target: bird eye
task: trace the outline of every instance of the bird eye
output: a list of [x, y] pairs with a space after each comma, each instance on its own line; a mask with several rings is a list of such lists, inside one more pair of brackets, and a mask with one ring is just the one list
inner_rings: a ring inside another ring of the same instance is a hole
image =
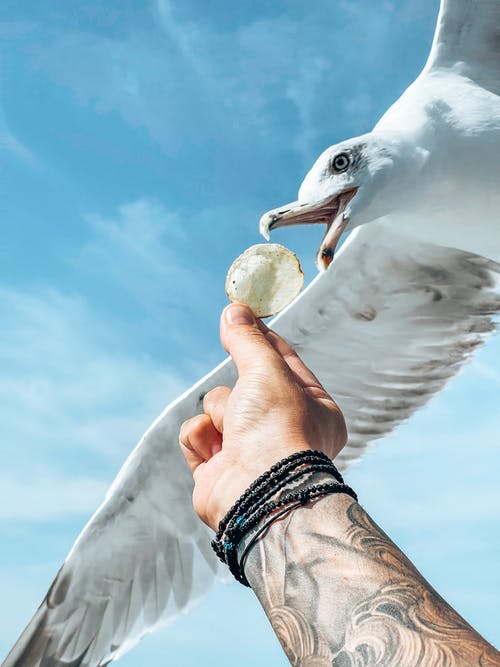
[[350, 160], [349, 156], [345, 153], [340, 153], [334, 157], [332, 163], [332, 167], [335, 172], [343, 172], [348, 168], [350, 164]]

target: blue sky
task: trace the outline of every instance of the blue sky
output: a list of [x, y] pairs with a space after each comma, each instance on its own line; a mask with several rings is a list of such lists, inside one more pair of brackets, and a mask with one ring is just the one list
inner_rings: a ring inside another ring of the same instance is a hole
[[[253, 2], [146, 0], [3, 1], [0, 8], [0, 268], [0, 433], [4, 463], [0, 473], [0, 655], [5, 653], [41, 599], [74, 540], [137, 439], [164, 405], [224, 357], [218, 339], [218, 314], [225, 304], [224, 279], [228, 265], [246, 246], [259, 241], [257, 222], [262, 212], [293, 198], [306, 171], [320, 150], [341, 139], [366, 132], [420, 71], [431, 43], [438, 0], [334, 0]], [[498, 624], [500, 494], [496, 472], [500, 466], [498, 396], [500, 389], [500, 340], [495, 339], [427, 409], [372, 451], [348, 476], [368, 510], [412, 558], [437, 589], [491, 641], [500, 643]], [[219, 585], [197, 609], [154, 637], [148, 638], [120, 663], [125, 666], [199, 665], [287, 664], [252, 594], [237, 585]], [[314, 276], [314, 255], [322, 230], [289, 228], [274, 237], [299, 253], [308, 279]]]

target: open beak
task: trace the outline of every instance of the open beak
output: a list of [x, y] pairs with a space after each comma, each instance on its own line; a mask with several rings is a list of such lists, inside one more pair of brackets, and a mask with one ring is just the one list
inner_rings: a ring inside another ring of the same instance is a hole
[[280, 227], [299, 224], [326, 224], [326, 231], [316, 257], [316, 263], [319, 270], [326, 270], [332, 262], [339, 240], [349, 221], [344, 213], [347, 206], [357, 192], [357, 188], [351, 188], [333, 196], [312, 204], [307, 203], [302, 204], [297, 201], [265, 213], [260, 220], [259, 226], [261, 234], [268, 240], [271, 231]]

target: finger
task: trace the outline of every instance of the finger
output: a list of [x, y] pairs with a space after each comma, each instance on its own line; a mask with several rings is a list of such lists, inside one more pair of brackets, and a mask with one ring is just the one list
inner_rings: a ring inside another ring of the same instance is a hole
[[221, 449], [222, 437], [220, 433], [215, 427], [208, 414], [203, 414], [195, 416], [183, 423], [180, 430], [179, 439], [181, 449], [192, 472], [193, 473], [200, 464], [208, 460]]
[[321, 383], [311, 370], [307, 367], [291, 345], [275, 332], [268, 327], [261, 320], [257, 320], [257, 324], [259, 328], [264, 334], [267, 340], [280, 355], [292, 372], [295, 378], [303, 387], [316, 388], [326, 392]]
[[204, 411], [210, 418], [215, 428], [221, 433], [223, 432], [223, 421], [227, 402], [231, 393], [231, 388], [224, 386], [220, 386], [213, 389], [206, 394], [203, 400], [203, 407]]
[[221, 340], [224, 347], [234, 360], [240, 376], [244, 375], [257, 364], [261, 367], [264, 365], [278, 370], [284, 366], [282, 358], [266, 338], [264, 332], [259, 328], [258, 323], [250, 308], [242, 304], [234, 303], [226, 307], [222, 313], [220, 330]]

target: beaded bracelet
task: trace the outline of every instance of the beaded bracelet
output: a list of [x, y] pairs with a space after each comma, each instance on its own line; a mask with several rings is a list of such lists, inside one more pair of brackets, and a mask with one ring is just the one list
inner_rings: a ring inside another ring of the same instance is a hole
[[[342, 477], [332, 462], [323, 452], [306, 450], [293, 454], [275, 464], [267, 471], [253, 482], [226, 514], [219, 524], [218, 531], [211, 545], [222, 562], [226, 563], [236, 579], [245, 586], [249, 586], [242, 567], [250, 548], [268, 525], [287, 512], [306, 503], [315, 498], [334, 493], [344, 493], [357, 500], [356, 494], [349, 486], [345, 485]], [[316, 472], [328, 473], [336, 481], [319, 484], [289, 492], [282, 496], [278, 495], [284, 487]], [[240, 541], [245, 534], [256, 526], [269, 514], [270, 518], [251, 540], [239, 562], [237, 552]]]
[[229, 510], [219, 524], [218, 531], [215, 538], [215, 542], [220, 539], [231, 517], [239, 511], [241, 506], [244, 506], [249, 498], [272, 480], [276, 473], [280, 471], [284, 472], [309, 462], [316, 461], [321, 461], [330, 464], [337, 480], [342, 483], [343, 479], [329, 457], [321, 451], [313, 450], [304, 450], [295, 453], [278, 462], [256, 479], [248, 488]]
[[[302, 476], [311, 469], [311, 465], [316, 462], [321, 463], [328, 466], [328, 470], [339, 483], [343, 483], [343, 479], [331, 460], [323, 452], [311, 450], [301, 450], [278, 462], [254, 481], [230, 509], [220, 523], [219, 528], [212, 545], [221, 560], [225, 561], [222, 543], [222, 536], [234, 517], [239, 517], [238, 522], [242, 522], [242, 517], [249, 513], [249, 508], [258, 501], [266, 500], [288, 482], [287, 477], [292, 470], [302, 466]], [[271, 489], [264, 499], [262, 495], [267, 489]]]
[[[254, 481], [229, 510], [219, 524], [218, 531], [212, 543], [212, 547], [220, 559], [225, 563], [224, 551], [222, 543], [222, 537], [236, 520], [241, 523], [241, 517], [251, 512], [250, 508], [257, 503], [261, 504], [277, 493], [285, 485], [311, 472], [325, 471], [330, 473], [339, 483], [343, 483], [343, 479], [331, 460], [323, 452], [306, 450], [293, 454], [275, 464], [267, 471]], [[301, 469], [295, 473], [293, 471], [300, 467]]]
[[[319, 472], [324, 472], [332, 474], [332, 462], [328, 464], [324, 463], [311, 463], [308, 466], [297, 471], [288, 473], [288, 476], [284, 475], [280, 475], [276, 477], [274, 485], [270, 487], [256, 499], [261, 506], [273, 497], [277, 495], [283, 488], [307, 475]], [[232, 517], [228, 523], [224, 532], [224, 538], [233, 541], [237, 534], [241, 534], [241, 529], [244, 524], [241, 518], [245, 516], [247, 507], [240, 507], [238, 514]], [[256, 511], [253, 507], [251, 511]]]

